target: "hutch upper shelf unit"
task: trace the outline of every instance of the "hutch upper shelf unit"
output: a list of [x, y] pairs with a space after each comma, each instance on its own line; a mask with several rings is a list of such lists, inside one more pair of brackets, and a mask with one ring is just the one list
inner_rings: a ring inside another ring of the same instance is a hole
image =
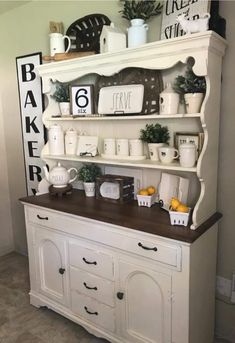
[[[55, 121], [65, 130], [72, 126], [80, 132], [85, 132], [89, 135], [97, 135], [101, 139], [112, 136], [116, 138], [138, 138], [140, 129], [147, 123], [158, 122], [169, 125], [171, 136], [171, 144], [174, 131], [202, 131], [204, 135], [204, 144], [195, 168], [183, 168], [177, 163], [173, 163], [169, 166], [151, 162], [150, 160], [140, 161], [121, 161], [104, 159], [99, 156], [92, 158], [82, 158], [78, 156], [70, 157], [65, 155], [61, 156], [50, 156], [47, 144], [42, 151], [42, 157], [50, 166], [54, 165], [56, 160], [66, 161], [75, 165], [82, 162], [93, 162], [105, 165], [115, 165], [142, 169], [144, 172], [151, 169], [151, 172], [158, 172], [164, 170], [187, 173], [196, 175], [200, 185], [199, 196], [194, 206], [191, 229], [195, 229], [216, 212], [217, 173], [218, 151], [220, 96], [222, 58], [224, 54], [226, 45], [225, 40], [211, 31], [151, 43], [135, 48], [127, 49], [113, 53], [107, 53], [38, 66], [38, 70], [43, 82], [43, 91], [48, 97], [48, 105], [43, 115], [43, 122], [48, 129]], [[193, 59], [194, 60], [193, 71], [197, 76], [205, 76], [207, 89], [200, 113], [190, 114], [162, 115], [154, 114], [150, 115], [105, 117], [61, 118], [52, 118], [58, 111], [58, 105], [50, 96], [53, 90], [53, 85], [51, 81], [70, 82], [74, 84], [81, 82], [85, 78], [94, 78], [96, 74], [108, 76], [115, 74], [126, 68], [135, 67], [156, 70], [161, 70], [164, 82], [174, 79], [180, 72], [180, 68]]]

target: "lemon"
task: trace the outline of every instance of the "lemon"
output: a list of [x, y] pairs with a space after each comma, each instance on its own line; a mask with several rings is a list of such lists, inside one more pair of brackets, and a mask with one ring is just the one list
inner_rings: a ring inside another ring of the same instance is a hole
[[176, 198], [172, 198], [171, 201], [171, 206], [172, 210], [177, 210], [178, 206], [181, 205], [180, 201]]
[[148, 188], [146, 189], [148, 193], [148, 195], [152, 195], [152, 194], [156, 193], [156, 188], [153, 186], [148, 186], [150, 187], [146, 187]]
[[189, 207], [185, 206], [187, 205], [181, 204], [176, 208], [177, 213], [178, 212], [188, 213], [189, 211]]
[[149, 195], [148, 191], [146, 190], [148, 189], [142, 189], [139, 191], [139, 195]]

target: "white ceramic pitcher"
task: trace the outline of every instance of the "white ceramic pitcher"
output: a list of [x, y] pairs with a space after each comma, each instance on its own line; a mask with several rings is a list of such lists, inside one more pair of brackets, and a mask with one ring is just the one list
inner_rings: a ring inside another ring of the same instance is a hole
[[[69, 50], [71, 46], [71, 41], [69, 37], [65, 35], [64, 36], [60, 33], [51, 33], [50, 35], [49, 33], [50, 41], [50, 55], [54, 57], [55, 53], [67, 53]], [[65, 39], [69, 40], [68, 41], [68, 46], [65, 52]]]
[[148, 25], [144, 23], [144, 20], [142, 19], [132, 19], [131, 22], [131, 27], [128, 28], [128, 48], [135, 47], [146, 43], [147, 41], [147, 35]]

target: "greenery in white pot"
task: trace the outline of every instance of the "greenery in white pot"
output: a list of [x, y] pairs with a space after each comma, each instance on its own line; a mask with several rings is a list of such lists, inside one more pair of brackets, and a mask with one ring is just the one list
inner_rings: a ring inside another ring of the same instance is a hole
[[156, 2], [156, 0], [138, 0], [140, 1], [132, 0], [120, 0], [123, 4], [123, 9], [118, 12], [122, 14], [122, 17], [130, 21], [130, 20], [135, 19], [142, 19], [145, 21], [149, 20], [151, 17], [156, 16], [161, 14], [162, 8], [163, 7], [161, 3], [160, 2]]
[[64, 83], [59, 83], [61, 82], [56, 81], [56, 87], [54, 92], [51, 96], [55, 101], [59, 103], [59, 105], [62, 117], [64, 115], [69, 115], [70, 113], [70, 102], [69, 85]]
[[85, 192], [87, 194], [85, 195], [90, 197], [95, 196], [95, 183], [96, 177], [100, 176], [101, 174], [101, 168], [94, 164], [88, 164], [90, 165], [85, 165], [80, 168], [78, 172], [78, 174], [79, 180], [83, 181]]

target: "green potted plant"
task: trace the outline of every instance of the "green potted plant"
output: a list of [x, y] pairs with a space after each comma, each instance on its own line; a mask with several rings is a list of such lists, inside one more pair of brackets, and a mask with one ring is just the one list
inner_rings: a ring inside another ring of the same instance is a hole
[[175, 80], [174, 85], [174, 90], [181, 95], [181, 99], [183, 97], [186, 108], [186, 112], [189, 114], [192, 113], [196, 113], [200, 112], [201, 105], [206, 91], [206, 82], [205, 77], [201, 76], [196, 76], [193, 71], [192, 68], [188, 67], [186, 71], [184, 76], [182, 75], [178, 75]]
[[169, 131], [167, 126], [161, 126], [161, 125], [157, 123], [155, 124], [146, 124], [145, 129], [141, 129], [140, 132], [140, 139], [148, 144], [150, 159], [155, 161], [159, 161], [158, 148], [168, 144], [170, 138]]
[[62, 116], [65, 115], [70, 115], [70, 102], [69, 85], [64, 83], [61, 83], [57, 81], [55, 83], [55, 90], [53, 94], [51, 96], [55, 101], [59, 103], [60, 111]]
[[120, 0], [123, 4], [123, 9], [118, 12], [122, 14], [122, 17], [130, 21], [131, 26], [128, 30], [128, 47], [134, 47], [143, 44], [147, 42], [147, 34], [148, 26], [145, 22], [154, 16], [161, 14], [162, 6], [161, 2], [156, 2], [156, 0], [138, 0], [140, 1], [132, 0]]
[[79, 180], [83, 181], [84, 187], [85, 192], [86, 196], [90, 197], [95, 196], [95, 181], [96, 177], [101, 175], [101, 168], [94, 164], [87, 164], [89, 165], [84, 165], [79, 169], [78, 174]]

